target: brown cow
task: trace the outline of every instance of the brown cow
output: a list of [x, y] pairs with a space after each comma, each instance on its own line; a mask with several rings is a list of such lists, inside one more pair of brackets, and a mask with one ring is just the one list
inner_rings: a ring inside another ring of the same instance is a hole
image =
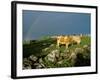
[[81, 36], [58, 36], [57, 39], [57, 45], [59, 48], [60, 44], [62, 44], [66, 45], [66, 48], [68, 48], [69, 44], [71, 44], [75, 43], [80, 44], [81, 40]]
[[68, 36], [58, 36], [57, 39], [57, 45], [59, 48], [60, 44], [65, 44], [67, 49], [69, 44], [70, 44], [71, 40], [72, 39]]
[[72, 36], [72, 42], [75, 43], [80, 44], [81, 42], [81, 36]]

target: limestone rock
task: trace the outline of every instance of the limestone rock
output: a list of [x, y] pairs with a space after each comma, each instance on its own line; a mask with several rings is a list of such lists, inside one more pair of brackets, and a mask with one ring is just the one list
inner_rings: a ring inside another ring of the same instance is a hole
[[23, 61], [23, 69], [31, 69], [32, 67], [31, 68], [32, 62], [26, 58], [24, 58]]
[[42, 65], [38, 63], [34, 63], [35, 68], [38, 69], [42, 68]]
[[47, 55], [47, 59], [52, 62], [55, 62], [56, 61], [55, 54], [56, 53], [51, 53]]
[[48, 60], [52, 62], [55, 62], [57, 60], [55, 59], [59, 57], [59, 50], [54, 50], [49, 54], [47, 56]]
[[34, 62], [37, 61], [38, 58], [36, 56], [32, 55], [29, 57], [30, 60]]
[[76, 48], [75, 51], [75, 53], [82, 53], [84, 50], [81, 48]]
[[48, 47], [42, 50], [43, 51], [47, 51], [49, 48]]
[[24, 67], [26, 66], [23, 66], [23, 69], [32, 69], [32, 68], [29, 64], [29, 66]]
[[63, 61], [59, 61], [56, 63], [61, 64], [63, 63]]
[[42, 63], [43, 61], [41, 57], [39, 60], [39, 63]]

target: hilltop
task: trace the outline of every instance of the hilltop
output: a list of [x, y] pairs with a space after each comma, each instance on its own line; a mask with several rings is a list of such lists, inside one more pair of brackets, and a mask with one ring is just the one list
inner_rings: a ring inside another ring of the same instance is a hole
[[82, 35], [81, 43], [78, 45], [79, 44], [68, 45], [70, 46], [66, 49], [65, 45], [60, 45], [59, 49], [57, 46], [57, 41], [56, 37], [58, 36], [50, 36], [42, 37], [41, 39], [28, 41], [29, 42], [23, 42], [23, 69], [34, 69], [39, 68], [37, 69], [46, 68], [50, 68], [65, 67], [73, 67], [84, 66], [88, 66], [92, 65], [90, 63], [90, 57], [91, 53], [90, 55], [91, 48], [90, 50], [91, 45], [90, 44], [91, 42], [90, 37], [91, 39], [90, 35]]

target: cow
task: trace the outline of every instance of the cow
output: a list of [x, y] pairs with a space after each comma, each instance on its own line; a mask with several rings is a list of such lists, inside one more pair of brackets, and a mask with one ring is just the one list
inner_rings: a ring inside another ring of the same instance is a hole
[[64, 44], [66, 47], [67, 49], [69, 45], [74, 43], [79, 44], [81, 43], [81, 36], [74, 35], [76, 36], [58, 36], [57, 39], [57, 47], [61, 46], [60, 45], [60, 44]]
[[83, 37], [79, 36], [75, 35], [77, 36], [71, 36], [72, 38], [72, 43], [80, 44], [81, 42], [81, 38]]
[[70, 44], [71, 40], [70, 36], [58, 36], [57, 39], [57, 45], [59, 48], [60, 44], [64, 44], [66, 47], [67, 49], [69, 44]]

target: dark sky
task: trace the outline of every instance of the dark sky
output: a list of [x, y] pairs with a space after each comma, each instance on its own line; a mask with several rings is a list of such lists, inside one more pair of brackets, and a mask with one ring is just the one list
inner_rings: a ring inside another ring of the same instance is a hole
[[87, 13], [77, 13], [63, 12], [59, 12], [39, 11], [23, 10], [23, 38], [24, 40], [28, 40], [37, 39], [43, 36], [61, 35], [74, 34], [90, 34], [90, 28], [91, 24], [90, 26], [91, 15]]

